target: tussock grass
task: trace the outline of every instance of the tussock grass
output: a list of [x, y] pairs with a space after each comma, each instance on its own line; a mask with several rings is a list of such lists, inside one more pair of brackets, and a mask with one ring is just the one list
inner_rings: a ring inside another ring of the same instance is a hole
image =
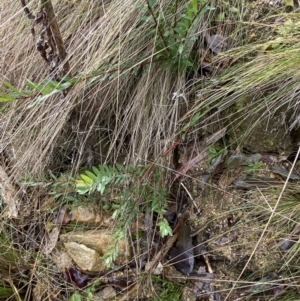
[[[180, 15], [185, 11], [187, 2], [183, 1], [176, 1], [177, 8], [176, 16], [168, 6], [174, 5], [172, 1], [160, 2], [152, 7], [153, 13], [162, 12], [163, 19], [159, 18], [154, 22], [146, 3], [138, 5], [135, 1], [104, 1], [100, 3], [85, 1], [71, 3], [54, 1], [60, 27], [66, 46], [73, 76], [80, 75], [81, 81], [64, 97], [56, 97], [28, 110], [28, 101], [16, 102], [7, 108], [3, 117], [4, 130], [2, 134], [3, 148], [13, 144], [18, 144], [18, 159], [13, 168], [15, 174], [19, 172], [38, 173], [49, 163], [58, 146], [65, 149], [64, 156], [70, 156], [70, 151], [76, 150], [72, 156], [73, 168], [77, 169], [87, 161], [83, 154], [90, 150], [97, 162], [109, 159], [115, 161], [119, 154], [125, 152], [129, 160], [134, 162], [148, 160], [150, 156], [157, 156], [166, 147], [178, 128], [178, 120], [182, 114], [182, 106], [185, 111], [190, 109], [183, 100], [177, 101], [172, 100], [172, 94], [185, 88], [185, 70], [175, 70], [155, 58], [157, 49], [156, 44], [161, 37], [159, 29], [154, 27], [156, 23], [160, 26], [170, 22], [180, 21]], [[9, 2], [3, 5], [5, 18], [0, 33], [5, 48], [1, 49], [3, 61], [3, 78], [19, 88], [25, 88], [26, 78], [38, 83], [47, 76], [47, 66], [34, 48], [29, 29], [31, 24], [19, 7], [11, 8]], [[203, 32], [210, 26], [209, 21], [216, 17], [217, 13], [230, 14], [227, 7], [219, 8], [215, 11], [210, 11], [201, 17], [197, 26], [193, 26], [189, 36], [199, 37], [203, 41]], [[103, 150], [99, 145], [100, 140], [109, 140], [109, 149]], [[231, 27], [219, 22], [219, 28], [212, 28], [216, 33]], [[34, 13], [37, 5], [31, 2], [29, 7]], [[72, 131], [73, 136], [63, 134]], [[211, 3], [212, 7], [217, 7], [217, 3]], [[232, 18], [237, 18], [238, 14], [233, 14]]]
[[[4, 147], [16, 141], [22, 153], [14, 167], [14, 172], [25, 170], [30, 173], [42, 170], [49, 160], [63, 131], [69, 129], [72, 122], [75, 136], [71, 142], [64, 145], [65, 149], [74, 147], [78, 149], [75, 167], [79, 166], [82, 159], [82, 154], [89, 139], [97, 140], [99, 137], [108, 136], [111, 143], [108, 153], [112, 158], [116, 158], [126, 140], [130, 146], [129, 157], [144, 161], [148, 156], [148, 151], [155, 145], [158, 149], [163, 138], [169, 138], [173, 135], [179, 107], [170, 100], [171, 93], [184, 85], [183, 76], [175, 76], [166, 68], [162, 68], [159, 63], [152, 62], [155, 49], [155, 35], [149, 36], [149, 29], [153, 24], [143, 23], [141, 19], [143, 12], [135, 7], [135, 1], [120, 1], [105, 2], [101, 5], [84, 1], [79, 4], [70, 5], [68, 2], [56, 3], [56, 9], [69, 54], [72, 74], [79, 74], [95, 79], [94, 84], [88, 84], [88, 78], [75, 86], [65, 98], [58, 97], [27, 111], [28, 102], [14, 104], [7, 110], [3, 121], [6, 125], [2, 140], [6, 142]], [[47, 76], [47, 67], [34, 49], [29, 30], [30, 24], [20, 9], [12, 12], [8, 4], [3, 6], [8, 10], [3, 14], [8, 16], [15, 15], [14, 19], [8, 21], [1, 27], [3, 42], [7, 45], [2, 56], [5, 60], [4, 70], [5, 78], [18, 87], [24, 87], [26, 80], [39, 81]], [[23, 25], [13, 29], [14, 35], [24, 38], [12, 40], [11, 36], [6, 34], [8, 28], [16, 22]], [[101, 157], [99, 145], [95, 145], [95, 157]], [[94, 71], [99, 74], [98, 78], [90, 74]], [[75, 107], [76, 113], [71, 115]], [[36, 159], [32, 161], [32, 153]], [[134, 75], [133, 70], [139, 74]], [[22, 139], [26, 135], [26, 141]]]
[[[270, 33], [267, 40], [264, 33], [254, 41], [229, 50], [219, 58], [219, 63], [227, 63], [235, 60], [234, 66], [226, 69], [219, 77], [213, 79], [211, 83], [199, 83], [198, 97], [185, 118], [189, 119], [197, 112], [206, 112], [213, 108], [218, 108], [218, 113], [223, 123], [232, 125], [228, 128], [233, 136], [237, 127], [250, 116], [256, 116], [245, 132], [243, 137], [238, 138], [240, 143], [241, 138], [246, 139], [253, 130], [260, 126], [261, 121], [281, 115], [281, 120], [278, 120], [279, 124], [286, 125], [286, 134], [297, 130], [299, 126], [299, 78], [300, 74], [298, 69], [299, 59], [298, 53], [299, 49], [299, 38], [296, 34], [296, 29], [290, 30], [286, 24], [276, 25], [272, 25], [272, 29], [264, 29], [263, 23], [256, 26], [262, 30]], [[214, 116], [210, 116], [208, 119], [202, 118], [201, 126], [213, 120]]]

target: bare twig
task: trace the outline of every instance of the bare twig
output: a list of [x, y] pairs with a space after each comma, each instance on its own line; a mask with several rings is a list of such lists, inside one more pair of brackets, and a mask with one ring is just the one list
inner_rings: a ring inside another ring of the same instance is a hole
[[162, 258], [164, 258], [175, 242], [178, 236], [178, 233], [177, 233], [172, 236], [168, 238], [167, 242], [163, 245], [161, 249], [156, 255], [152, 261], [151, 260], [149, 267], [148, 265], [147, 270], [151, 272], [157, 265]]
[[26, 15], [29, 19], [35, 19], [35, 17], [30, 11], [28, 8], [26, 3], [25, 0], [21, 0], [21, 3], [23, 8]]

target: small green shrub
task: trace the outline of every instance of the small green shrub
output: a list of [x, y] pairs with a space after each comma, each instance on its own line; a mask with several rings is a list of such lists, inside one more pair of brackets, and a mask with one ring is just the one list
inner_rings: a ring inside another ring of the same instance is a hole
[[116, 225], [114, 230], [115, 236], [115, 241], [104, 256], [106, 264], [109, 267], [118, 255], [117, 242], [125, 237], [128, 230], [132, 222], [140, 212], [152, 212], [157, 214], [158, 218], [158, 224], [161, 236], [172, 235], [172, 231], [167, 221], [163, 216], [167, 206], [166, 190], [162, 186], [162, 172], [159, 168], [151, 166], [140, 166], [136, 167], [130, 166], [123, 166], [118, 164], [114, 167], [106, 165], [93, 166], [91, 170], [86, 171], [80, 175], [76, 182], [76, 189], [79, 194], [92, 194], [98, 192], [103, 195], [113, 189], [118, 192], [116, 198], [109, 203], [105, 203], [105, 209], [109, 209], [113, 210], [112, 217], [116, 220]]
[[[155, 59], [162, 61], [167, 66], [171, 65], [174, 69], [182, 71], [189, 67], [194, 67], [194, 59], [192, 49], [197, 37], [195, 34], [196, 29], [199, 19], [207, 12], [215, 9], [215, 7], [209, 5], [208, 1], [204, 0], [189, 0], [183, 13], [179, 13], [179, 1], [172, 2], [170, 5], [166, 5], [164, 9], [155, 10], [155, 7], [159, 5], [158, 1], [152, 1], [148, 0], [146, 5], [142, 7], [143, 9], [147, 8], [149, 15], [142, 18], [146, 22], [154, 21], [155, 27], [151, 32], [159, 37], [156, 40], [156, 52]], [[165, 17], [171, 14], [174, 18], [167, 18]]]
[[156, 276], [152, 276], [152, 280], [161, 286], [161, 291], [159, 292], [157, 292], [157, 296], [150, 299], [152, 301], [159, 301], [161, 300], [166, 301], [170, 300], [171, 301], [180, 299], [181, 291], [181, 287], [177, 284], [176, 283], [165, 279], [161, 279], [161, 278]]

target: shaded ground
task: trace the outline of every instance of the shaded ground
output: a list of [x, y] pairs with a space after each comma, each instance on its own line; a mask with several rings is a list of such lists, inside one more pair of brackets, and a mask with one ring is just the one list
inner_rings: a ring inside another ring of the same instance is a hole
[[[196, 258], [195, 270], [209, 271], [215, 275], [215, 282], [211, 281], [210, 291], [219, 291], [219, 297], [221, 301], [226, 297], [230, 300], [243, 300], [255, 293], [262, 292], [271, 298], [278, 294], [278, 286], [269, 286], [270, 291], [265, 293], [265, 287], [259, 288], [251, 283], [250, 279], [260, 281], [260, 277], [271, 277], [272, 282], [281, 278], [276, 273], [276, 267], [283, 258], [283, 254], [279, 247], [279, 233], [274, 229], [270, 228], [263, 232], [267, 215], [273, 209], [270, 205], [270, 195], [267, 191], [272, 187], [282, 188], [284, 182], [283, 178], [279, 177], [270, 171], [270, 165], [258, 154], [234, 154], [228, 154], [224, 162], [215, 166], [215, 170], [209, 173], [211, 165], [199, 163], [188, 172], [188, 179], [183, 181], [189, 205], [186, 210], [185, 216], [194, 236], [194, 242]], [[189, 146], [182, 153], [182, 158], [189, 150]], [[275, 160], [281, 160], [278, 155], [271, 157]], [[216, 296], [211, 295], [211, 300], [219, 300]], [[279, 195], [274, 193], [271, 198], [275, 198]], [[231, 293], [232, 286], [236, 288]]]
[[[177, 147], [178, 155], [176, 164], [179, 170], [188, 165], [189, 169], [174, 182], [174, 199], [171, 203], [166, 215], [173, 229], [174, 236], [161, 240], [152, 215], [146, 212], [138, 217], [138, 222], [131, 226], [132, 241], [119, 246], [120, 255], [116, 264], [116, 270], [107, 270], [99, 256], [105, 254], [109, 245], [109, 235], [112, 221], [109, 214], [97, 207], [89, 205], [81, 205], [66, 219], [66, 211], [58, 212], [67, 220], [58, 222], [62, 225], [60, 239], [60, 253], [52, 250], [52, 258], [67, 282], [80, 288], [90, 287], [92, 296], [100, 296], [107, 293], [108, 300], [154, 300], [156, 294], [162, 300], [173, 298], [184, 300], [251, 300], [277, 298], [288, 289], [289, 281], [288, 275], [293, 272], [292, 265], [297, 265], [298, 259], [288, 252], [298, 238], [299, 228], [295, 222], [293, 215], [279, 208], [277, 212], [281, 218], [275, 219], [268, 225], [268, 220], [272, 213], [291, 166], [287, 156], [267, 153], [239, 153], [225, 150], [224, 146], [220, 141], [211, 147], [206, 158], [197, 163], [193, 159], [207, 150], [204, 142], [195, 140]], [[71, 221], [87, 226], [91, 230], [69, 232], [66, 227]], [[291, 173], [289, 186], [292, 190], [297, 189], [297, 182], [300, 178], [296, 169]], [[62, 263], [60, 258], [70, 257], [76, 265], [69, 259]], [[290, 227], [285, 225], [285, 219], [290, 220]], [[141, 238], [135, 236], [137, 229]], [[118, 191], [111, 195], [113, 200]], [[169, 291], [165, 296], [163, 291]], [[99, 227], [108, 229], [98, 230]]]

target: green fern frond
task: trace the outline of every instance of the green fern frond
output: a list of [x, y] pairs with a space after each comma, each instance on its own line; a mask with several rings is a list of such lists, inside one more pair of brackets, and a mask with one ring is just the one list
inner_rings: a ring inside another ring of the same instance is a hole
[[129, 174], [126, 172], [124, 167], [120, 165], [114, 167], [106, 165], [99, 165], [98, 167], [92, 166], [92, 170], [88, 170], [83, 173], [79, 175], [80, 178], [76, 180], [76, 191], [80, 194], [92, 193], [96, 191], [100, 192], [102, 195], [105, 191], [106, 187], [110, 184], [114, 183], [118, 185], [122, 184], [125, 180], [129, 178]]
[[150, 166], [139, 166], [135, 167], [129, 165], [125, 167], [119, 164], [113, 167], [108, 165], [93, 166], [90, 170], [81, 173], [76, 181], [76, 191], [80, 194], [90, 194], [97, 191], [104, 195], [108, 187], [113, 188], [118, 188], [119, 193], [118, 198], [113, 201], [107, 206], [113, 210], [112, 217], [116, 222], [114, 232], [114, 242], [109, 248], [107, 252], [103, 257], [107, 266], [111, 266], [118, 254], [118, 241], [125, 238], [128, 230], [134, 219], [142, 212], [154, 212], [158, 214], [160, 232], [163, 237], [167, 235], [172, 235], [172, 230], [163, 216], [167, 205], [166, 191], [161, 186], [161, 169], [155, 168], [150, 175], [145, 176], [145, 169]]

